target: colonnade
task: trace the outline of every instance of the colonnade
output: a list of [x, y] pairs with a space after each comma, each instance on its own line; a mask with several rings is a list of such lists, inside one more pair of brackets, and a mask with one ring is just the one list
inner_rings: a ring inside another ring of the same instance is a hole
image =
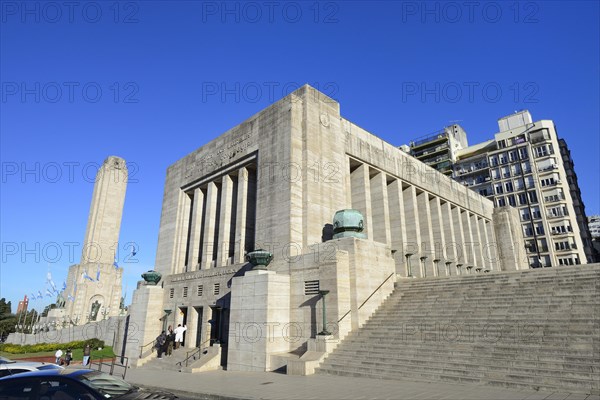
[[473, 212], [465, 207], [451, 202], [437, 195], [368, 165], [351, 160], [350, 180], [352, 197], [352, 207], [362, 212], [365, 220], [365, 233], [369, 239], [389, 244], [396, 260], [397, 272], [403, 276], [423, 277], [432, 276], [441, 276], [485, 272], [496, 269], [497, 258], [492, 221], [488, 218]]
[[193, 188], [181, 192], [180, 199], [178, 231], [176, 233], [178, 240], [174, 263], [176, 273], [198, 270], [202, 270], [244, 262], [246, 252], [254, 246], [254, 230], [256, 183], [256, 173], [254, 165], [246, 165], [208, 182], [204, 182]]

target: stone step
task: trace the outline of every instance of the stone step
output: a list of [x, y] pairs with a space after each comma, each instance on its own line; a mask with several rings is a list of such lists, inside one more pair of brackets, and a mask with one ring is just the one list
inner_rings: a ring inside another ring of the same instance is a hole
[[465, 364], [500, 365], [514, 365], [522, 367], [543, 367], [553, 369], [566, 369], [587, 372], [592, 372], [599, 369], [600, 357], [551, 357], [544, 356], [541, 360], [536, 358], [531, 358], [530, 355], [494, 353], [452, 352], [452, 354], [441, 354], [438, 352], [413, 352], [391, 353], [387, 351], [382, 351], [359, 349], [340, 349], [332, 359], [338, 359], [343, 358], [359, 360], [370, 358], [374, 360], [385, 359], [392, 359], [401, 361], [406, 360], [416, 360], [420, 362], [436, 362], [446, 360], [452, 362], [457, 362]]
[[532, 376], [522, 376], [513, 374], [507, 375], [491, 372], [472, 373], [468, 371], [456, 370], [444, 370], [422, 369], [416, 370], [395, 368], [391, 369], [386, 367], [380, 368], [359, 369], [342, 365], [334, 365], [330, 367], [318, 369], [319, 373], [334, 375], [361, 377], [367, 377], [379, 379], [393, 379], [406, 378], [431, 382], [436, 381], [449, 382], [463, 384], [483, 384], [495, 386], [504, 386], [518, 389], [531, 388], [555, 391], [563, 391], [567, 390], [575, 392], [590, 393], [598, 390], [597, 382], [578, 379]]

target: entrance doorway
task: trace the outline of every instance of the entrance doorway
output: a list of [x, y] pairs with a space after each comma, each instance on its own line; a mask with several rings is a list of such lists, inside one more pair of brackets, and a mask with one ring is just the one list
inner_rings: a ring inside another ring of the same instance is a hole
[[197, 322], [198, 320], [196, 331], [196, 340], [195, 347], [198, 347], [197, 348], [202, 346], [203, 330], [204, 329], [202, 325], [203, 317], [203, 307], [194, 307], [197, 313]]
[[[186, 307], [179, 307], [180, 315], [181, 318], [182, 316], [181, 322], [180, 322], [182, 326], [187, 326], [188, 308]], [[181, 346], [185, 348], [186, 338], [186, 332], [184, 332], [182, 341]]]

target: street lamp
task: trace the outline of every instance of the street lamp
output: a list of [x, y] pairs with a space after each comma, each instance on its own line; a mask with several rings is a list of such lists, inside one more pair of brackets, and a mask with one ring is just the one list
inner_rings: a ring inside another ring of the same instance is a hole
[[103, 307], [102, 310], [103, 320], [107, 319], [106, 318], [106, 316], [110, 311], [110, 307]]
[[325, 299], [326, 295], [331, 291], [328, 290], [319, 290], [318, 294], [319, 293], [322, 297], [323, 317], [323, 329], [318, 335], [324, 336], [331, 335], [331, 333], [327, 331], [326, 326], [326, 308]]

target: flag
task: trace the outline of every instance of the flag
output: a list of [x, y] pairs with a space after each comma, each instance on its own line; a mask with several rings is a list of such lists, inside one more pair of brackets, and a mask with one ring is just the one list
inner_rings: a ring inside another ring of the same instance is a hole
[[41, 291], [38, 291], [38, 295], [37, 298], [39, 299], [43, 299], [43, 296]]
[[51, 293], [49, 289], [46, 289], [46, 295], [49, 297], [53, 297], [52, 291]]
[[115, 260], [113, 264], [115, 268], [115, 269], [119, 269], [119, 267], [116, 260]]
[[87, 271], [84, 271], [82, 274], [82, 278], [90, 280], [92, 282], [94, 282], [94, 279], [87, 274]]
[[63, 285], [61, 290], [64, 291], [67, 289], [66, 280], [65, 282], [64, 280]]
[[52, 280], [52, 278], [50, 270], [48, 270], [47, 275], [47, 282], [51, 282]]
[[36, 296], [34, 292], [32, 292], [31, 300], [32, 298], [32, 300], [36, 300]]
[[100, 264], [98, 264], [97, 268], [96, 281], [99, 281], [100, 279], [100, 272], [101, 274], [100, 268]]
[[55, 283], [51, 280], [49, 281], [51, 286], [53, 290], [53, 291], [58, 293], [58, 289], [57, 291]]
[[134, 256], [138, 253], [137, 252], [135, 248], [135, 245], [132, 244], [132, 246], [131, 255]]

